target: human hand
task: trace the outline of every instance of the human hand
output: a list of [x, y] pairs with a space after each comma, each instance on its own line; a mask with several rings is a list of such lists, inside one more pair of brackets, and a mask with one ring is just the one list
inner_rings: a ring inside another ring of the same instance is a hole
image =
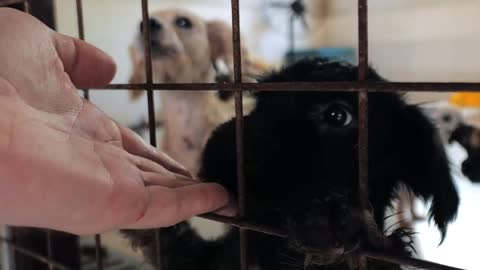
[[[122, 127], [89, 102], [78, 96], [77, 88], [102, 87], [114, 77], [116, 66], [109, 56], [85, 42], [56, 33], [31, 16], [11, 9], [0, 8], [0, 222], [4, 224], [48, 228], [79, 234], [97, 233], [118, 228], [131, 229], [169, 226], [198, 214], [217, 210], [228, 203], [228, 195], [222, 187], [216, 184], [194, 182], [183, 167], [153, 147], [145, 144], [142, 139], [130, 130]], [[234, 214], [228, 208], [224, 214]]]

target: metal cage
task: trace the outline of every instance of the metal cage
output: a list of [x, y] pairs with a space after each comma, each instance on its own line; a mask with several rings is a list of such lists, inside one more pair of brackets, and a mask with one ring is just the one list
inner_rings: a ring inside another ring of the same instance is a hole
[[[142, 22], [144, 27], [146, 75], [146, 84], [111, 84], [102, 89], [93, 90], [118, 89], [129, 89], [141, 91], [147, 91], [148, 109], [148, 124], [151, 144], [156, 147], [156, 126], [154, 108], [154, 90], [208, 90], [233, 91], [235, 95], [236, 148], [239, 196], [238, 201], [240, 215], [236, 218], [229, 218], [212, 214], [206, 214], [201, 217], [239, 227], [240, 237], [240, 264], [242, 270], [247, 270], [247, 241], [246, 234], [249, 230], [286, 238], [288, 233], [280, 229], [250, 222], [245, 215], [245, 188], [243, 140], [243, 114], [242, 101], [243, 91], [285, 91], [295, 89], [302, 89], [302, 91], [340, 91], [357, 92], [359, 96], [359, 175], [358, 188], [360, 201], [365, 208], [367, 200], [368, 164], [368, 92], [400, 92], [441, 92], [471, 91], [480, 91], [480, 83], [472, 83], [396, 82], [370, 82], [366, 81], [368, 69], [368, 0], [358, 0], [358, 45], [359, 73], [357, 82], [273, 83], [242, 83], [241, 66], [239, 0], [231, 0], [234, 53], [234, 82], [230, 83], [157, 84], [153, 83], [152, 76], [152, 62], [150, 36], [148, 0], [141, 0], [142, 10]], [[435, 270], [458, 270], [459, 268], [452, 267], [419, 259], [404, 257], [378, 252], [371, 252], [363, 251], [358, 255], [360, 263], [364, 258], [369, 258], [416, 268]], [[0, 242], [17, 252], [33, 258], [49, 266], [50, 269], [70, 270], [66, 266], [52, 259], [52, 246], [51, 231], [45, 230], [48, 255], [44, 256], [16, 244], [13, 240], [6, 238], [0, 238]], [[84, 40], [84, 26], [82, 6], [82, 0], [76, 0], [79, 38]], [[162, 270], [162, 257], [160, 241], [161, 229], [157, 229], [155, 234], [156, 250], [156, 269]], [[97, 270], [104, 270], [101, 248], [101, 235], [95, 235], [96, 257]], [[25, 12], [29, 12], [29, 0], [0, 0], [0, 6], [16, 4], [22, 6]], [[84, 98], [89, 99], [89, 89], [84, 89]]]

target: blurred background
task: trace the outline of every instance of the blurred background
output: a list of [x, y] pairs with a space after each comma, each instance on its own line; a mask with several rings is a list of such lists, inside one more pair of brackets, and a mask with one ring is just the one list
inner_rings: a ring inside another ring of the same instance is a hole
[[[480, 68], [480, 23], [477, 15], [480, 10], [480, 1], [474, 0], [370, 0], [369, 5], [369, 48], [370, 62], [385, 78], [395, 81], [477, 81]], [[141, 17], [141, 7], [138, 1], [128, 0], [84, 0], [84, 8], [86, 40], [101, 48], [113, 56], [118, 64], [118, 72], [113, 83], [126, 83], [130, 75], [131, 67], [128, 48], [133, 42]], [[305, 14], [308, 30], [304, 27], [300, 20], [295, 20], [295, 45], [299, 52], [322, 49], [329, 53], [328, 48], [337, 50], [338, 55], [355, 61], [357, 42], [357, 13], [355, 0], [310, 0], [304, 2], [307, 8]], [[243, 41], [254, 55], [273, 65], [282, 64], [289, 49], [289, 37], [290, 9], [277, 7], [278, 3], [289, 4], [292, 0], [242, 0], [241, 5], [241, 31], [243, 35]], [[184, 8], [194, 11], [205, 19], [222, 19], [230, 23], [230, 2], [226, 0], [150, 0], [150, 10], [171, 7]], [[129, 104], [126, 92], [119, 93], [112, 95], [108, 92], [94, 92], [91, 99], [107, 112], [114, 115], [121, 123], [128, 124], [138, 119], [142, 113], [145, 102]], [[61, 33], [77, 36], [76, 10], [75, 0], [56, 0], [55, 4], [57, 27]], [[442, 99], [446, 95], [417, 94], [416, 100]]]
[[[480, 0], [369, 0], [369, 62], [385, 78], [392, 81], [457, 82], [480, 82]], [[341, 59], [355, 64], [357, 52], [357, 0], [304, 0], [304, 12], [292, 13], [291, 5], [294, 0], [241, 0], [241, 22], [242, 42], [256, 58], [273, 67], [281, 66], [293, 57], [312, 56], [325, 56]], [[439, 247], [439, 234], [426, 220], [414, 223], [419, 243], [418, 256], [425, 259], [466, 269], [480, 269], [477, 244], [480, 240], [480, 218], [478, 214], [480, 207], [480, 185], [472, 183], [462, 175], [459, 168], [466, 155], [465, 151], [458, 143], [446, 146], [454, 171], [456, 184], [460, 192], [461, 204], [457, 221], [451, 225], [445, 242]], [[112, 83], [127, 83], [132, 72], [129, 50], [137, 35], [141, 18], [141, 1], [127, 0], [83, 0], [86, 40], [110, 54], [117, 61], [118, 71]], [[133, 126], [145, 120], [147, 115], [146, 96], [132, 103], [127, 91], [102, 90], [90, 92], [92, 102], [125, 126]], [[150, 11], [171, 7], [184, 8], [194, 12], [206, 20], [217, 19], [231, 22], [231, 9], [229, 0], [150, 0]], [[57, 31], [68, 35], [78, 36], [75, 0], [53, 0]], [[446, 93], [413, 93], [408, 95], [408, 100], [413, 103], [448, 104], [452, 95]], [[127, 243], [113, 232], [104, 236], [104, 243], [115, 252], [132, 255], [141, 265], [141, 258], [129, 248]], [[420, 213], [425, 208], [420, 206]]]

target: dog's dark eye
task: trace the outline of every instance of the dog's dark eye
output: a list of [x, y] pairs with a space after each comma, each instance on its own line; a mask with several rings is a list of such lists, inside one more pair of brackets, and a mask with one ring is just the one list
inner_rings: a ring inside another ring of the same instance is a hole
[[192, 28], [193, 24], [192, 24], [191, 20], [185, 17], [178, 17], [177, 19], [176, 17], [175, 23], [178, 27], [188, 29]]
[[346, 107], [339, 104], [335, 104], [330, 106], [324, 111], [324, 118], [327, 123], [332, 126], [337, 127], [344, 127], [349, 125], [352, 121], [352, 116], [350, 112]]

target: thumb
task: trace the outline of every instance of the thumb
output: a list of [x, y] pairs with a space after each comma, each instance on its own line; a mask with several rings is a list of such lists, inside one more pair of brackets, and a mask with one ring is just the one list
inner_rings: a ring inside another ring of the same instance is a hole
[[70, 77], [71, 80], [77, 88], [88, 88], [101, 87], [107, 85], [113, 78], [116, 72], [116, 65], [114, 61], [109, 55], [97, 48], [81, 40], [63, 35], [52, 31], [51, 33], [53, 42], [58, 55], [63, 63], [65, 71]]

